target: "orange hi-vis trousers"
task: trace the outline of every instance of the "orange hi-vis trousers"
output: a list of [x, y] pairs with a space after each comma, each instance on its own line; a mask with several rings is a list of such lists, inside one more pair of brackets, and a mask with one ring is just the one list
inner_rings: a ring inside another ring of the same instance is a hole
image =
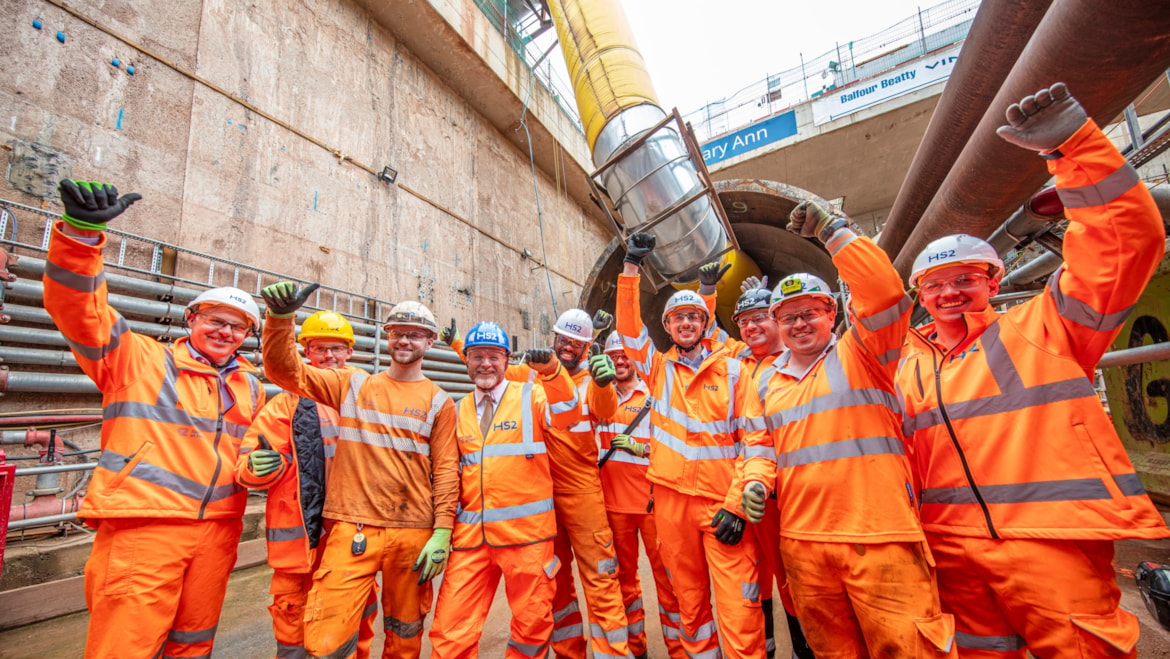
[[679, 622], [679, 606], [658, 549], [658, 538], [653, 515], [648, 513], [626, 513], [608, 512], [609, 525], [613, 534], [619, 568], [618, 576], [628, 624], [630, 650], [635, 657], [646, 655], [648, 651], [645, 629], [645, 612], [638, 570], [639, 552], [639, 533], [651, 566], [658, 601], [660, 621], [666, 647], [671, 659], [686, 659], [687, 655], [681, 644]]
[[[655, 502], [654, 513], [661, 555], [679, 603], [683, 647], [690, 657], [709, 659], [719, 656], [719, 635], [723, 636], [723, 651], [729, 659], [765, 657], [764, 621], [760, 605], [756, 549], [749, 533], [737, 546], [722, 545], [715, 537], [711, 521], [722, 505], [721, 501], [679, 493], [671, 488], [658, 485], [654, 489]], [[711, 606], [712, 582], [719, 622], [717, 634]]]
[[626, 615], [618, 575], [618, 562], [606, 513], [602, 491], [589, 493], [554, 493], [554, 506], [557, 522], [557, 535], [554, 541], [555, 552], [563, 567], [556, 577], [556, 588], [553, 601], [554, 629], [551, 639], [552, 649], [557, 657], [569, 659], [584, 659], [585, 651], [580, 612], [570, 562], [575, 554], [578, 573], [581, 579], [590, 623], [590, 645], [595, 659], [630, 656]]
[[491, 547], [486, 544], [474, 549], [453, 551], [441, 585], [430, 635], [433, 648], [432, 659], [472, 659], [478, 656], [478, 645], [501, 575], [512, 616], [509, 639], [505, 655], [506, 659], [528, 659], [546, 656], [552, 628], [552, 600], [554, 588], [554, 576], [559, 569], [566, 569], [554, 555], [552, 539], [531, 544], [511, 547]]
[[412, 571], [413, 564], [432, 533], [432, 529], [386, 528], [364, 525], [362, 531], [368, 543], [363, 554], [353, 555], [351, 548], [358, 525], [334, 520], [325, 540], [324, 552], [305, 606], [305, 648], [314, 657], [348, 657], [356, 653], [362, 635], [360, 631], [370, 598], [376, 593], [376, 575], [380, 570], [382, 577], [382, 609], [386, 640], [382, 654], [383, 659], [420, 656], [422, 642], [423, 620], [431, 608], [433, 593], [430, 581], [418, 586], [418, 572]]
[[1038, 659], [1080, 657], [1084, 658], [1133, 657], [1140, 630], [1136, 616], [1119, 608], [1120, 593], [1112, 565], [1114, 551], [1113, 540], [1077, 541], [978, 538], [926, 533], [937, 564], [938, 581], [943, 609], [955, 615], [956, 639], [962, 659], [1024, 659], [1029, 653]]
[[[274, 570], [270, 586], [270, 593], [273, 597], [273, 602], [268, 608], [273, 620], [273, 629], [277, 647], [276, 658], [281, 659], [306, 659], [310, 656], [304, 646], [304, 610], [313, 582], [313, 573], [303, 573]], [[368, 659], [375, 634], [374, 623], [378, 610], [377, 591], [371, 591], [362, 614], [356, 649], [356, 659]]]
[[234, 565], [243, 522], [240, 518], [203, 520], [136, 518], [100, 518], [91, 553], [85, 567], [85, 594], [90, 616], [85, 656], [90, 659], [126, 656], [210, 657], [229, 576]]
[[902, 657], [910, 659], [938, 659], [957, 656], [952, 615], [941, 613], [929, 552], [924, 543], [902, 542], [876, 544], [806, 541], [781, 537], [781, 550], [798, 616], [809, 644], [818, 659], [842, 659], [856, 657]]

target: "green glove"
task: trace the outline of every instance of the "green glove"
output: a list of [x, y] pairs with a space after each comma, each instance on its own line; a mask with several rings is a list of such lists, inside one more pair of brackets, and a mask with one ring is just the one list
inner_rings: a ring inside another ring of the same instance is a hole
[[613, 315], [602, 309], [598, 309], [591, 319], [593, 327], [593, 335], [596, 340], [599, 337], [612, 327], [614, 319]]
[[266, 476], [280, 469], [282, 464], [282, 457], [277, 451], [261, 448], [257, 448], [250, 453], [248, 459], [248, 468], [250, 472], [256, 476], [261, 477]]
[[439, 330], [439, 340], [450, 346], [461, 337], [457, 330], [455, 318], [452, 318], [449, 327], [444, 327]]
[[138, 193], [130, 193], [119, 197], [116, 187], [110, 184], [63, 179], [59, 183], [59, 194], [66, 211], [62, 216], [63, 221], [78, 229], [105, 231], [108, 222], [122, 213], [131, 205], [142, 198]]
[[719, 261], [715, 261], [702, 265], [698, 271], [698, 276], [700, 283], [699, 291], [701, 295], [709, 295], [714, 293], [717, 284], [731, 266], [730, 262], [721, 266]]
[[444, 528], [434, 529], [431, 536], [418, 556], [412, 568], [413, 571], [421, 571], [417, 583], [421, 585], [437, 576], [443, 571], [450, 552], [452, 530]]
[[262, 288], [261, 294], [267, 306], [267, 314], [274, 317], [283, 318], [292, 317], [308, 298], [320, 285], [316, 283], [310, 284], [302, 289], [296, 283], [288, 281], [282, 281]]
[[747, 484], [744, 489], [742, 495], [742, 502], [748, 521], [755, 523], [759, 523], [764, 516], [767, 496], [767, 491], [765, 486], [761, 483], [757, 481], [752, 481]]
[[602, 387], [608, 386], [613, 382], [616, 377], [616, 371], [612, 360], [608, 355], [602, 354], [598, 354], [589, 358], [588, 365], [590, 374], [594, 382]]
[[630, 435], [624, 434], [617, 434], [611, 442], [611, 446], [618, 449], [639, 457], [645, 457], [648, 449], [648, 444], [635, 441]]

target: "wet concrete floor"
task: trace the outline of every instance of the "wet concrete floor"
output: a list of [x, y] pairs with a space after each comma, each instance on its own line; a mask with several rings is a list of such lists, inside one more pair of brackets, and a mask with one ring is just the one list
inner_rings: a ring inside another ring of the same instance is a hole
[[[273, 656], [275, 646], [271, 634], [270, 619], [267, 611], [270, 568], [263, 566], [238, 571], [232, 577], [219, 627], [214, 657], [228, 659], [257, 659]], [[1145, 658], [1170, 658], [1170, 633], [1157, 624], [1141, 601], [1132, 576], [1133, 569], [1143, 560], [1170, 563], [1170, 541], [1126, 541], [1117, 543], [1116, 561], [1123, 608], [1137, 615], [1142, 625], [1142, 635], [1138, 645], [1138, 656]], [[0, 659], [63, 659], [82, 657], [88, 614], [79, 613], [0, 633]], [[487, 658], [502, 657], [507, 640], [510, 615], [501, 583], [486, 623], [480, 645], [480, 655]], [[653, 591], [651, 573], [644, 560], [639, 574], [644, 585], [643, 600], [647, 612], [646, 625], [650, 657], [667, 658], [658, 619], [656, 598]], [[776, 608], [777, 657], [787, 659], [790, 651], [782, 609]], [[380, 628], [373, 647], [375, 657], [380, 655], [384, 635]], [[430, 643], [424, 638], [423, 657], [430, 656]]]

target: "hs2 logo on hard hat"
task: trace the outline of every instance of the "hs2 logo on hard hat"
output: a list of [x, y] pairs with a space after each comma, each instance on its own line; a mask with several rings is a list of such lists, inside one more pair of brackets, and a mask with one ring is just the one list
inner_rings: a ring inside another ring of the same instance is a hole
[[928, 263], [937, 261], [941, 261], [948, 258], [953, 258], [957, 255], [955, 250], [946, 250], [936, 254], [930, 255], [927, 260]]
[[582, 332], [582, 328], [580, 325], [573, 323], [565, 323], [564, 328], [569, 331]]

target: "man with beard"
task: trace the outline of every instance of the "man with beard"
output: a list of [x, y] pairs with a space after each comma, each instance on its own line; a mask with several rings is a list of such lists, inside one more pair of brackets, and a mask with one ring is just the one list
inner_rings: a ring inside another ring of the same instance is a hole
[[460, 400], [457, 427], [461, 488], [451, 564], [441, 587], [430, 637], [436, 659], [474, 656], [501, 575], [513, 617], [505, 657], [515, 659], [546, 656], [553, 625], [552, 604], [555, 572], [572, 568], [559, 562], [552, 547], [556, 529], [553, 499], [553, 484], [545, 442], [551, 427], [567, 428], [578, 420], [575, 386], [559, 364], [552, 359], [532, 365], [543, 386], [533, 381], [510, 382], [504, 376], [511, 349], [507, 333], [494, 322], [480, 322], [466, 336], [468, 374], [475, 384], [474, 393]]
[[401, 302], [392, 309], [384, 327], [389, 339], [390, 369], [373, 375], [357, 370], [319, 369], [301, 362], [294, 345], [294, 313], [317, 287], [316, 283], [301, 290], [292, 282], [281, 282], [262, 289], [269, 317], [263, 341], [265, 371], [272, 381], [288, 391], [339, 410], [339, 435], [322, 514], [329, 523], [323, 556], [306, 604], [305, 646], [312, 656], [346, 656], [356, 648], [360, 618], [379, 571], [382, 575], [382, 606], [386, 640], [382, 657], [416, 657], [420, 654], [423, 619], [432, 603], [431, 579], [442, 571], [446, 561], [458, 501], [459, 459], [455, 435], [456, 411], [450, 396], [422, 374], [422, 357], [439, 332], [432, 313], [420, 302]]
[[729, 657], [765, 657], [763, 618], [760, 608], [755, 542], [741, 543], [745, 521], [722, 507], [732, 483], [737, 453], [732, 417], [741, 367], [724, 345], [703, 337], [712, 316], [700, 294], [687, 290], [677, 291], [667, 302], [661, 320], [674, 345], [663, 354], [652, 343], [640, 315], [640, 262], [654, 249], [655, 239], [652, 234], [636, 233], [629, 237], [623, 272], [618, 281], [616, 323], [633, 366], [644, 378], [654, 402], [650, 414], [652, 433], [648, 479], [656, 485], [654, 513], [664, 563], [669, 570], [680, 607], [683, 647], [690, 656], [715, 656], [720, 646], [710, 602], [713, 581], [723, 648]]

